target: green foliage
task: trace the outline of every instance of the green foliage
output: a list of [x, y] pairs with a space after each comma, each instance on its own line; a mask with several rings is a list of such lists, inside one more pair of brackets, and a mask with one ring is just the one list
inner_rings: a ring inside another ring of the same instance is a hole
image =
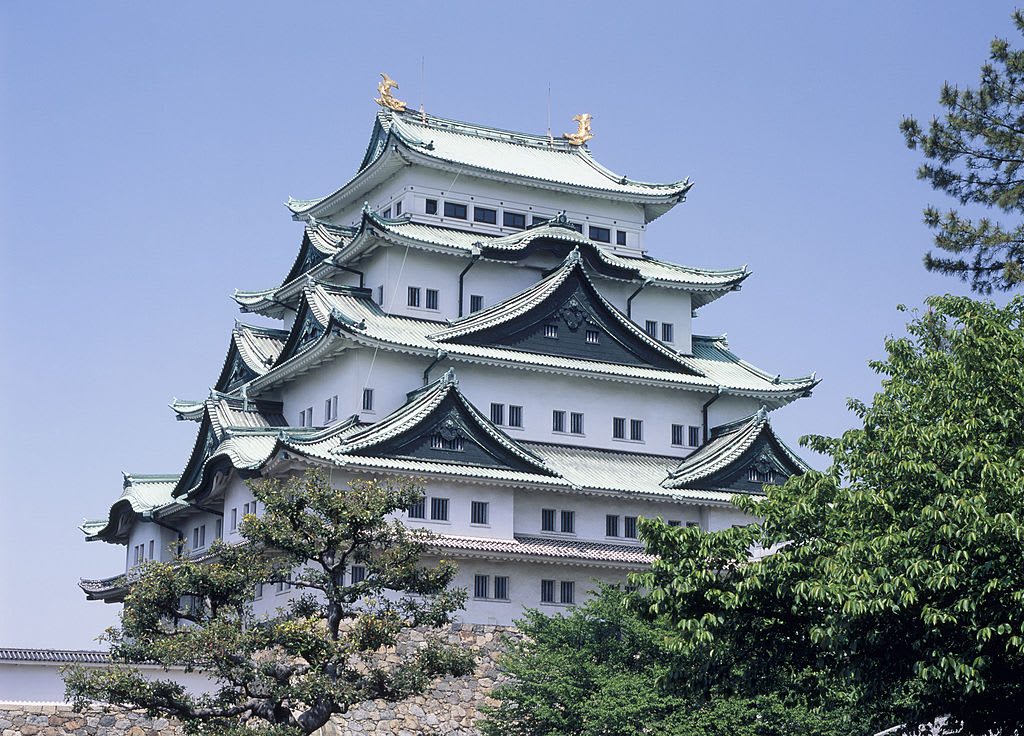
[[[501, 662], [513, 679], [498, 689], [494, 695], [502, 704], [485, 710], [486, 720], [479, 725], [486, 736], [634, 736], [640, 732], [671, 736], [844, 736], [871, 731], [868, 720], [854, 714], [840, 698], [830, 698], [831, 709], [812, 709], [806, 696], [788, 682], [774, 679], [759, 693], [741, 694], [722, 688], [691, 687], [704, 664], [697, 658], [680, 657], [664, 643], [674, 633], [665, 618], [643, 619], [624, 605], [629, 596], [607, 586], [593, 598], [563, 616], [548, 617], [532, 610], [518, 623], [526, 639], [512, 646]], [[679, 675], [673, 683], [668, 676], [673, 672]]]
[[[646, 520], [640, 526], [650, 551], [661, 556], [650, 572], [636, 579], [650, 590], [641, 607], [674, 622], [673, 648], [683, 656], [706, 659], [706, 683], [749, 689], [767, 677], [822, 670], [822, 685], [845, 692], [864, 708], [891, 700], [893, 722], [926, 723], [948, 713], [950, 730], [964, 725], [968, 733], [1015, 733], [1024, 727], [1024, 298], [1016, 297], [1003, 310], [988, 302], [945, 296], [928, 299], [929, 311], [908, 324], [908, 336], [886, 341], [887, 359], [869, 364], [884, 380], [871, 406], [852, 400], [848, 404], [863, 425], [838, 438], [810, 437], [801, 441], [832, 458], [830, 469], [794, 477], [781, 487], [768, 487], [765, 499], [737, 498], [735, 504], [763, 522], [707, 535]], [[758, 563], [746, 560], [750, 544], [782, 547]]]
[[[419, 565], [421, 555], [431, 547], [431, 533], [408, 529], [390, 517], [422, 496], [422, 487], [410, 482], [353, 481], [346, 492], [332, 487], [325, 472], [312, 470], [298, 478], [256, 481], [251, 488], [266, 513], [246, 516], [239, 528], [247, 543], [233, 547], [216, 542], [205, 560], [182, 557], [170, 563], [146, 563], [125, 601], [120, 627], [106, 632], [115, 666], [103, 672], [70, 667], [65, 673], [68, 696], [80, 706], [90, 699], [180, 717], [188, 733], [207, 734], [307, 734], [322, 726], [334, 713], [345, 713], [352, 704], [375, 698], [398, 700], [423, 691], [435, 675], [467, 673], [473, 667], [473, 655], [456, 650], [435, 637], [407, 655], [385, 659], [379, 654], [395, 644], [401, 631], [414, 626], [441, 627], [464, 602], [465, 591], [449, 588], [457, 567], [448, 560], [430, 568]], [[130, 664], [147, 662], [202, 671], [216, 680], [220, 689], [207, 695], [193, 696], [171, 681], [146, 681]], [[252, 607], [254, 585], [287, 581], [303, 592], [271, 616], [255, 617]], [[346, 585], [346, 573], [354, 562], [366, 566], [365, 581]]]
[[[992, 42], [989, 62], [982, 66], [978, 89], [961, 89], [946, 83], [939, 99], [946, 112], [943, 119], [933, 119], [926, 132], [913, 117], [902, 120], [900, 127], [910, 148], [921, 148], [927, 161], [919, 168], [918, 177], [929, 181], [933, 188], [957, 199], [963, 205], [993, 208], [1009, 215], [1024, 215], [1024, 181], [1020, 167], [1024, 162], [1024, 51], [1012, 49], [1006, 40], [997, 39]], [[929, 251], [924, 260], [927, 269], [958, 276], [980, 293], [1014, 288], [1024, 282], [1024, 224], [1006, 227], [986, 217], [973, 220], [953, 208], [944, 214], [930, 205], [924, 211], [926, 225], [935, 230], [934, 245], [951, 256], [934, 256]], [[1024, 34], [1024, 13], [1017, 11], [1013, 16], [1018, 31]]]

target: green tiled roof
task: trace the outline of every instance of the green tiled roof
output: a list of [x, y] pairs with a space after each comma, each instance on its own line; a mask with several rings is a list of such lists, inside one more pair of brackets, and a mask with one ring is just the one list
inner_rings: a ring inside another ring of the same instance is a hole
[[106, 520], [87, 520], [80, 527], [89, 542], [99, 539], [121, 543], [126, 543], [127, 537], [125, 530], [119, 528], [118, 520], [122, 512], [130, 510], [136, 514], [142, 515], [150, 513], [157, 509], [176, 503], [171, 494], [179, 479], [179, 475], [145, 475], [124, 473], [122, 495], [111, 505]]
[[371, 142], [372, 150], [354, 178], [330, 195], [319, 199], [289, 200], [286, 204], [296, 217], [319, 216], [337, 209], [361, 194], [382, 176], [380, 170], [393, 168], [392, 160], [449, 170], [454, 166], [468, 174], [508, 181], [513, 180], [543, 188], [644, 204], [647, 222], [661, 215], [681, 200], [692, 185], [688, 179], [670, 183], [646, 183], [613, 173], [595, 160], [586, 146], [576, 146], [546, 137], [500, 130], [431, 116], [382, 110], [378, 116]]
[[[630, 382], [643, 381], [702, 391], [717, 391], [719, 387], [728, 392], [758, 398], [772, 408], [781, 406], [810, 391], [818, 383], [814, 375], [785, 379], [772, 375], [743, 361], [730, 351], [722, 337], [693, 336], [692, 355], [672, 354], [682, 369], [675, 371], [530, 352], [508, 348], [445, 342], [434, 338], [445, 329], [443, 323], [385, 314], [364, 290], [310, 283], [304, 289], [304, 298], [310, 312], [323, 328], [320, 338], [304, 346], [300, 354], [284, 357], [273, 370], [249, 383], [251, 393], [262, 391], [291, 376], [292, 366], [305, 368], [310, 360], [326, 358], [332, 353], [332, 341], [342, 339], [371, 347], [435, 357], [442, 350], [451, 361], [487, 362], [542, 371], [581, 373], [604, 379]], [[526, 290], [539, 298], [544, 296], [531, 288]], [[325, 329], [332, 324], [336, 330]]]
[[[407, 218], [386, 219], [366, 209], [361, 224], [351, 237], [338, 237], [336, 249], [302, 273], [295, 266], [283, 286], [255, 291], [236, 291], [233, 297], [243, 311], [279, 318], [297, 304], [306, 276], [325, 280], [337, 270], [337, 266], [356, 261], [376, 247], [388, 243], [446, 253], [460, 257], [478, 256], [485, 260], [508, 261], [528, 252], [531, 245], [540, 240], [562, 245], [567, 251], [576, 246], [607, 266], [609, 271], [619, 275], [613, 277], [640, 283], [649, 280], [661, 287], [679, 289], [691, 293], [693, 309], [699, 308], [737, 288], [752, 273], [745, 268], [707, 269], [685, 266], [647, 257], [634, 257], [611, 252], [571, 229], [544, 223], [512, 235], [500, 237], [413, 222]], [[301, 261], [312, 230], [328, 233], [331, 229], [317, 221], [312, 227], [308, 223], [297, 263]], [[594, 277], [608, 277], [597, 272]]]
[[672, 470], [663, 485], [670, 490], [704, 486], [715, 476], [719, 476], [727, 469], [738, 464], [759, 439], [769, 439], [772, 446], [796, 472], [805, 472], [810, 468], [786, 445], [780, 440], [771, 428], [766, 412], [763, 408], [754, 415], [714, 428], [708, 442], [687, 458], [676, 468]]

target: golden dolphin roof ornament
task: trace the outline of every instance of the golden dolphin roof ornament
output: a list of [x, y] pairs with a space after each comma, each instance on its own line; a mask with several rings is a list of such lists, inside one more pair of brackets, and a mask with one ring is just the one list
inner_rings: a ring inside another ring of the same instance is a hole
[[571, 134], [565, 132], [563, 136], [568, 142], [574, 145], [581, 145], [595, 136], [591, 131], [590, 123], [594, 116], [587, 113], [582, 113], [572, 118], [572, 120], [578, 123], [578, 128], [576, 132]]
[[391, 88], [395, 89], [399, 88], [399, 84], [389, 77], [385, 73], [381, 73], [382, 80], [377, 87], [380, 97], [373, 100], [382, 106], [398, 112], [402, 112], [406, 110], [406, 102], [394, 98], [391, 94]]

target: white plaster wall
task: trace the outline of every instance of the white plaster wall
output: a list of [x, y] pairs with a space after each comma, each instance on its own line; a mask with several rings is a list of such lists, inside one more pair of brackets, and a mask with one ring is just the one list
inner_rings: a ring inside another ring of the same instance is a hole
[[[673, 341], [665, 343], [671, 348], [685, 355], [691, 354], [692, 303], [690, 292], [651, 285], [641, 290], [631, 301], [630, 319], [643, 330], [647, 319], [659, 323], [655, 337], [660, 341], [662, 337], [662, 325], [667, 322], [673, 325]], [[600, 279], [596, 285], [601, 294], [624, 314], [627, 314], [627, 302], [630, 296], [635, 293], [639, 285]]]
[[[59, 670], [65, 664], [60, 662], [30, 662], [0, 661], [0, 702], [64, 703], [65, 686]], [[139, 670], [147, 680], [172, 680], [185, 686], [186, 691], [195, 694], [202, 694], [210, 691], [212, 682], [208, 677], [199, 673], [186, 673], [182, 670], [171, 669], [168, 673], [157, 667], [138, 667]], [[87, 664], [89, 670], [104, 669], [103, 665]]]
[[[583, 223], [585, 235], [590, 224], [610, 228], [612, 243], [600, 245], [616, 252], [634, 254], [643, 250], [645, 228], [642, 208], [637, 205], [584, 195], [556, 192], [534, 187], [496, 182], [466, 173], [457, 174], [416, 167], [407, 167], [360, 198], [335, 212], [329, 219], [336, 224], [355, 225], [360, 222], [363, 200], [379, 215], [390, 206], [395, 217], [394, 202], [403, 201], [403, 214], [412, 214], [415, 221], [500, 236], [512, 234], [520, 230], [502, 226], [504, 210], [525, 214], [529, 225], [533, 216], [552, 217], [563, 210], [571, 221]], [[474, 222], [472, 209], [475, 204], [497, 210], [497, 225]], [[445, 200], [468, 205], [467, 220], [445, 218], [443, 204]], [[426, 215], [424, 204], [426, 198], [438, 199], [437, 215]], [[615, 230], [623, 230], [627, 235], [626, 246], [616, 246]]]
[[[516, 494], [515, 515], [516, 533], [558, 539], [576, 539], [618, 544], [635, 544], [638, 548], [642, 546], [639, 541], [623, 537], [623, 515], [678, 521], [684, 525], [689, 522], [702, 523], [702, 507], [673, 501], [660, 502], [646, 499], [625, 499], [574, 494], [545, 493], [534, 490], [521, 490]], [[541, 530], [542, 509], [556, 509], [556, 528], [560, 528], [560, 511], [565, 510], [575, 512], [575, 532], [571, 534], [559, 532], [545, 532]], [[619, 515], [619, 537], [606, 537], [606, 515]]]

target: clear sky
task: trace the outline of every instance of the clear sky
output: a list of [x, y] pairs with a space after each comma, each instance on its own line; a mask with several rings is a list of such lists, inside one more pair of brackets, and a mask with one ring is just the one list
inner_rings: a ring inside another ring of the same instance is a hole
[[824, 378], [813, 396], [772, 414], [775, 428], [793, 445], [806, 433], [838, 434], [852, 425], [846, 397], [870, 398], [879, 384], [865, 362], [883, 355], [882, 337], [903, 330], [895, 304], [919, 305], [928, 293], [966, 293], [960, 282], [925, 272], [920, 261], [931, 240], [920, 218], [924, 203], [947, 204], [914, 176], [920, 154], [906, 150], [897, 126], [905, 114], [931, 119], [943, 80], [974, 85], [993, 36], [1013, 37], [1012, 2], [677, 2], [553, 3], [11, 2], [0, 5], [0, 269], [3, 275], [3, 413], [0, 474], [0, 645], [85, 648], [115, 617], [116, 607], [86, 602], [75, 582], [123, 571], [125, 548], [84, 541], [76, 527], [84, 517], [103, 517], [121, 490], [121, 473], [180, 472], [195, 440], [196, 424], [175, 422], [167, 404], [173, 397], [203, 398], [222, 367], [235, 312], [231, 291], [277, 285], [293, 261], [302, 233], [281, 204], [288, 197], [324, 196], [349, 178], [363, 155], [376, 109], [372, 100], [380, 71], [400, 81], [398, 96], [437, 115], [529, 132], [545, 133], [549, 83], [553, 133], [573, 130], [572, 115], [585, 111], [594, 115], [591, 151], [611, 169], [645, 181], [695, 180], [689, 199], [648, 229], [651, 255], [710, 268], [749, 265], [754, 273], [741, 290], [703, 309], [693, 328], [704, 335], [727, 332], [732, 349], [768, 371]]

